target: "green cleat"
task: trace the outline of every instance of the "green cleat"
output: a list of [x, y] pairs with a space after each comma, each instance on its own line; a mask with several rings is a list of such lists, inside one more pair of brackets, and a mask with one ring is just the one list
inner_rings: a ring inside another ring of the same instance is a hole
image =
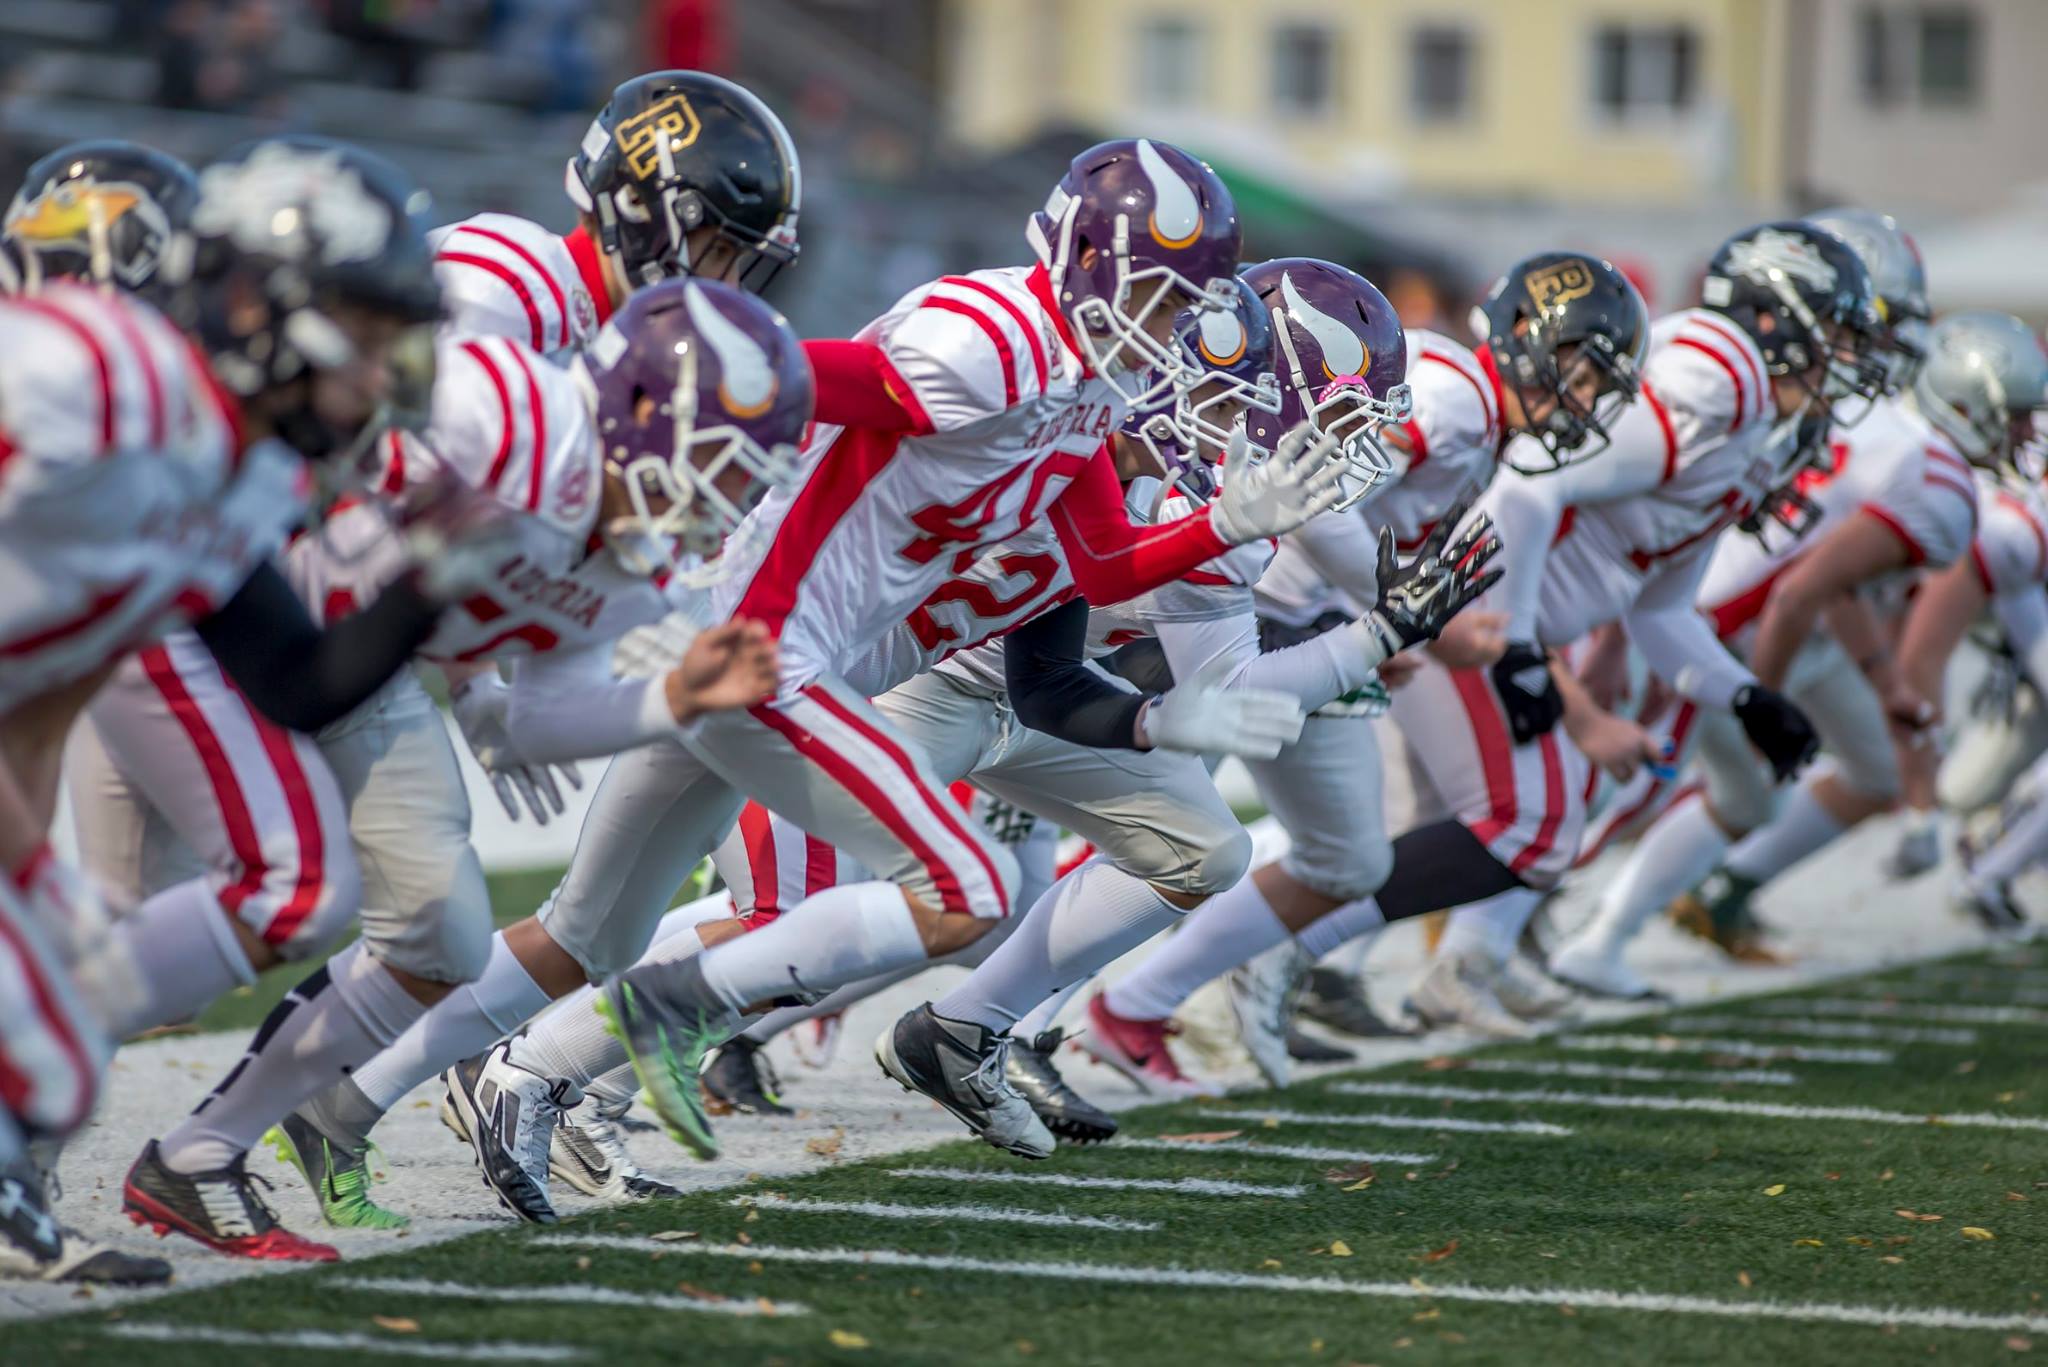
[[369, 1168], [370, 1143], [351, 1149], [334, 1142], [295, 1112], [291, 1114], [263, 1136], [279, 1159], [299, 1171], [317, 1197], [325, 1221], [334, 1227], [397, 1230], [408, 1227], [409, 1217], [377, 1205], [368, 1194], [372, 1179]]
[[702, 1160], [717, 1159], [720, 1147], [712, 1131], [700, 1079], [705, 1057], [731, 1035], [732, 1017], [709, 993], [694, 959], [660, 968], [679, 975], [659, 992], [648, 989], [645, 970], [630, 971], [601, 988], [594, 1005], [611, 1033], [625, 1045], [645, 1100], [661, 1119], [668, 1136]]

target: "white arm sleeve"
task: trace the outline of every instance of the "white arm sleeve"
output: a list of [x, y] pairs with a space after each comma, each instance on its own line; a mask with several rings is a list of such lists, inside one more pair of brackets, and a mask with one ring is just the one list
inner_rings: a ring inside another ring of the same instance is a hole
[[2018, 592], [2001, 594], [1993, 599], [1993, 609], [2010, 646], [2021, 661], [2028, 678], [2044, 695], [2048, 695], [2048, 591], [2037, 585]]
[[1355, 621], [1284, 650], [1260, 653], [1256, 618], [1247, 613], [1231, 618], [1200, 621], [1161, 621], [1154, 626], [1176, 681], [1188, 681], [1222, 662], [1224, 688], [1254, 688], [1292, 694], [1310, 711], [1365, 685], [1386, 655], [1377, 635]]
[[1686, 697], [1699, 704], [1726, 710], [1742, 688], [1755, 682], [1754, 675], [1721, 645], [1709, 618], [1697, 611], [1695, 601], [1713, 543], [1710, 539], [1666, 563], [1645, 581], [1633, 605], [1623, 616], [1625, 631], [1655, 672]]
[[513, 745], [529, 763], [552, 763], [607, 756], [678, 732], [668, 707], [662, 677], [619, 679], [611, 671], [612, 646], [520, 657], [512, 662], [506, 726]]
[[1321, 576], [1346, 599], [1346, 609], [1356, 617], [1377, 603], [1377, 535], [1359, 509], [1327, 512], [1314, 518], [1291, 534], [1295, 544]]

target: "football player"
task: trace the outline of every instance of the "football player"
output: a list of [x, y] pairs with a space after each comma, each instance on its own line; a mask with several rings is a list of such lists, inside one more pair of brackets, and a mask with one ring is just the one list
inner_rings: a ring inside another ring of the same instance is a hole
[[[1326, 515], [1291, 535], [1258, 590], [1264, 633], [1272, 640], [1325, 628], [1373, 585], [1370, 524], [1389, 526], [1405, 551], [1418, 546], [1458, 503], [1489, 483], [1506, 441], [1523, 432], [1546, 434], [1557, 458], [1566, 458], [1594, 434], [1601, 410], [1633, 392], [1630, 372], [1598, 363], [1595, 354], [1633, 358], [1649, 325], [1640, 297], [1612, 265], [1580, 253], [1544, 253], [1514, 265], [1495, 292], [1534, 298], [1522, 282], [1576, 270], [1578, 283], [1519, 311], [1497, 308], [1489, 314], [1491, 344], [1473, 352], [1440, 333], [1410, 331], [1405, 343], [1414, 414], [1386, 435], [1393, 477], [1354, 513]], [[1084, 1047], [1127, 1071], [1142, 1060], [1170, 1059], [1165, 1036], [1173, 1013], [1202, 983], [1246, 964], [1230, 981], [1240, 1038], [1267, 1081], [1283, 1086], [1291, 1069], [1286, 1040], [1288, 1005], [1301, 972], [1322, 953], [1369, 928], [1350, 917], [1327, 920], [1338, 908], [1369, 898], [1386, 878], [1393, 856], [1381, 813], [1381, 764], [1374, 725], [1367, 708], [1328, 708], [1305, 727], [1302, 740], [1274, 760], [1249, 766], [1263, 798], [1289, 836], [1287, 852], [1202, 910], [1177, 937], [1091, 1002]], [[1253, 269], [1280, 317], [1293, 321], [1319, 294], [1296, 288], [1283, 262]], [[1329, 316], [1350, 318], [1379, 293], [1356, 279], [1308, 320], [1317, 339], [1330, 337]], [[1463, 669], [1487, 667], [1503, 642], [1463, 642], [1459, 654], [1432, 647], [1438, 659]], [[1502, 384], [1501, 365], [1528, 355], [1527, 382]]]

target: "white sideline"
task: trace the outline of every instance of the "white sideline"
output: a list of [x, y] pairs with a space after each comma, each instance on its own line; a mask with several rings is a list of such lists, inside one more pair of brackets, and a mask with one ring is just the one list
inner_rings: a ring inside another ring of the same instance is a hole
[[1422, 1164], [1436, 1161], [1437, 1155], [1394, 1152], [1360, 1152], [1313, 1146], [1274, 1144], [1239, 1139], [1197, 1143], [1160, 1139], [1118, 1138], [1107, 1150], [1129, 1149], [1192, 1154], [1227, 1153], [1264, 1157], [1345, 1163], [1372, 1162]]
[[822, 1200], [763, 1196], [739, 1196], [725, 1202], [729, 1206], [775, 1211], [857, 1214], [883, 1219], [908, 1220], [935, 1219], [939, 1220], [1100, 1229], [1127, 1232], [1155, 1232], [1164, 1227], [1159, 1222], [1102, 1216], [1089, 1216], [977, 1205], [951, 1206], [910, 1205], [880, 1202]]
[[1480, 1133], [1505, 1133], [1547, 1137], [1569, 1137], [1572, 1129], [1544, 1122], [1532, 1121], [1496, 1122], [1464, 1120], [1439, 1116], [1373, 1113], [1318, 1113], [1283, 1110], [1239, 1111], [1220, 1109], [1201, 1109], [1195, 1112], [1201, 1116], [1264, 1123], [1380, 1127]]
[[491, 1361], [571, 1361], [585, 1356], [584, 1350], [572, 1346], [512, 1343], [483, 1343], [461, 1344], [357, 1333], [314, 1330], [263, 1332], [151, 1322], [124, 1322], [98, 1326], [99, 1332], [126, 1339], [171, 1343], [210, 1343], [231, 1346], [362, 1353], [448, 1360]]
[[1799, 1005], [1813, 1014], [1982, 1025], [2048, 1025], [2048, 1012], [2019, 1006], [1870, 1001], [1838, 998], [1801, 999]]
[[[1570, 1306], [1575, 1310], [1620, 1310], [1863, 1325], [1998, 1332], [2048, 1333], [2048, 1315], [1994, 1315], [1948, 1309], [1869, 1306], [1759, 1300], [1727, 1301], [1702, 1297], [1582, 1288], [1494, 1287], [1427, 1283], [1423, 1280], [1376, 1281], [1280, 1274], [1261, 1274], [1076, 1262], [1002, 1260], [912, 1253], [881, 1249], [800, 1249], [758, 1245], [693, 1245], [687, 1251], [712, 1256], [763, 1261], [898, 1268], [1133, 1285], [1319, 1293], [1421, 1301], [1435, 1300], [1524, 1305]], [[539, 1243], [633, 1252], [676, 1247], [627, 1236], [557, 1234], [538, 1236]]]
[[1429, 1084], [1340, 1082], [1331, 1084], [1332, 1091], [1349, 1095], [1494, 1103], [1579, 1105], [1609, 1109], [1708, 1113], [1786, 1119], [1844, 1121], [1922, 1126], [1928, 1125], [2048, 1132], [2048, 1119], [1976, 1112], [1932, 1114], [1885, 1111], [1866, 1107], [1806, 1106], [1697, 1097], [1577, 1092], [1542, 1089], [1496, 1091]]
[[1916, 1029], [1883, 1027], [1848, 1021], [1819, 1021], [1791, 1015], [1781, 1016], [1760, 1014], [1751, 1016], [1701, 1015], [1660, 1022], [1668, 1030], [1691, 1032], [1708, 1029], [1723, 1029], [1744, 1032], [1792, 1035], [1811, 1038], [1858, 1039], [1890, 1043], [1964, 1045], [1974, 1044], [1979, 1040], [1975, 1030], [1939, 1028]]
[[2015, 988], [1915, 980], [1906, 982], [1880, 982], [1842, 985], [1842, 990], [1855, 992], [1864, 998], [1895, 1000], [1904, 1005], [1914, 1005], [1924, 1002], [1955, 1002], [1958, 998], [1979, 999], [2024, 1006], [2048, 1006], [2048, 990], [2020, 987]]
[[1970, 966], [1937, 963], [1922, 966], [1912, 970], [1912, 977], [1917, 980], [1966, 982], [1994, 985], [2002, 981], [2029, 988], [2048, 988], [2048, 971], [2015, 968], [1989, 964]]
[[1582, 1051], [1669, 1054], [1714, 1054], [1777, 1061], [1883, 1065], [1893, 1063], [1895, 1056], [1891, 1051], [1872, 1048], [1782, 1045], [1762, 1045], [1753, 1041], [1718, 1038], [1681, 1039], [1664, 1036], [1632, 1034], [1584, 1034], [1556, 1036], [1556, 1043], [1565, 1048]]
[[501, 1287], [405, 1278], [360, 1277], [322, 1282], [322, 1289], [334, 1288], [391, 1295], [433, 1297], [515, 1303], [534, 1302], [559, 1302], [610, 1307], [619, 1306], [739, 1316], [795, 1316], [809, 1313], [809, 1308], [801, 1303], [768, 1301], [764, 1298], [698, 1297], [661, 1293], [636, 1293], [603, 1286], [573, 1283]]
[[1624, 1065], [1608, 1065], [1571, 1061], [1472, 1058], [1462, 1061], [1455, 1073], [1496, 1073], [1639, 1082], [1675, 1082], [1728, 1083], [1771, 1086], [1793, 1086], [1799, 1082], [1797, 1075], [1786, 1071], [1761, 1069], [1669, 1069]]
[[1053, 1173], [1034, 1173], [930, 1167], [907, 1167], [888, 1170], [888, 1175], [896, 1178], [967, 1182], [1048, 1185], [1082, 1189], [1159, 1191], [1190, 1195], [1208, 1195], [1226, 1197], [1300, 1197], [1309, 1188], [1299, 1184], [1262, 1184], [1190, 1177], [1166, 1179], [1084, 1177]]

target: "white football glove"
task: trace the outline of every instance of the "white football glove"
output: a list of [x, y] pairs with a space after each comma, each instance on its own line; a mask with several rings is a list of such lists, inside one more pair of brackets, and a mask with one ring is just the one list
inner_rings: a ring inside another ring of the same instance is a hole
[[506, 720], [511, 689], [500, 679], [486, 672], [473, 678], [451, 695], [452, 711], [477, 762], [486, 772], [509, 820], [519, 821], [521, 801], [538, 825], [547, 826], [551, 815], [563, 815], [566, 803], [550, 769], [557, 769], [573, 790], [581, 789], [580, 772], [573, 763], [531, 764], [519, 756], [509, 736]]
[[1222, 679], [1231, 669], [1230, 661], [1219, 659], [1186, 683], [1180, 684], [1148, 703], [1138, 718], [1139, 736], [1154, 748], [1201, 754], [1221, 754], [1253, 759], [1271, 759], [1299, 737], [1305, 717], [1298, 698], [1291, 694], [1262, 689], [1224, 687]]
[[1260, 459], [1253, 455], [1243, 426], [1234, 430], [1227, 452], [1221, 492], [1209, 507], [1212, 528], [1220, 538], [1234, 545], [1282, 535], [1342, 501], [1346, 494], [1344, 479], [1347, 466], [1334, 439], [1316, 434], [1304, 422], [1282, 435], [1272, 455]]

